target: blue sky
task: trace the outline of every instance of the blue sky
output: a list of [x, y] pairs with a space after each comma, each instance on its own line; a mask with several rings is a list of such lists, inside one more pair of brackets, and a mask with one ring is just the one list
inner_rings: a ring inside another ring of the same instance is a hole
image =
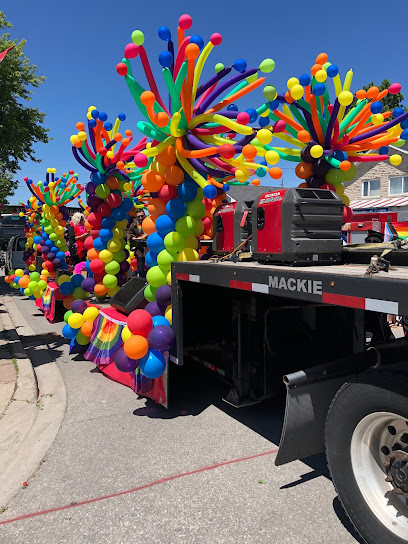
[[[46, 167], [55, 167], [59, 173], [72, 169], [79, 172], [82, 182], [88, 181], [88, 175], [73, 159], [69, 137], [76, 132], [75, 122], [85, 121], [88, 107], [94, 105], [114, 120], [119, 112], [126, 112], [127, 118], [121, 129], [129, 128], [136, 132], [138, 112], [124, 81], [116, 72], [116, 64], [122, 60], [124, 47], [130, 40], [132, 30], [139, 29], [145, 33], [145, 45], [157, 81], [161, 79], [158, 55], [166, 46], [156, 33], [159, 26], [169, 26], [176, 41], [178, 17], [185, 12], [193, 16], [193, 26], [188, 33], [201, 34], [206, 42], [213, 32], [221, 32], [223, 43], [212, 52], [203, 76], [206, 80], [213, 75], [216, 62], [229, 64], [240, 58], [246, 59], [249, 67], [258, 65], [265, 58], [274, 58], [276, 67], [266, 80], [281, 92], [285, 92], [287, 79], [309, 71], [317, 54], [324, 51], [329, 55], [329, 61], [339, 66], [342, 78], [351, 67], [354, 72], [352, 91], [371, 81], [379, 83], [385, 78], [401, 83], [408, 101], [408, 71], [403, 45], [407, 28], [408, 3], [388, 4], [376, 0], [366, 3], [347, 0], [340, 2], [324, 2], [313, 0], [306, 2], [225, 2], [210, 0], [205, 2], [152, 0], [148, 2], [123, 0], [117, 3], [105, 0], [76, 2], [41, 0], [8, 0], [1, 6], [8, 20], [13, 23], [12, 37], [28, 40], [25, 51], [31, 62], [38, 66], [39, 74], [47, 77], [45, 83], [35, 91], [32, 104], [47, 114], [45, 122], [53, 139], [49, 144], [36, 145], [36, 156], [43, 161], [39, 164], [30, 162], [24, 163], [18, 177], [21, 185], [10, 203], [28, 199], [29, 193], [22, 180], [26, 175], [36, 181], [44, 179]], [[237, 103], [242, 109], [259, 106], [263, 101], [262, 91], [258, 90]], [[279, 166], [283, 169], [285, 186], [297, 183], [291, 165], [281, 160]], [[139, 58], [133, 63], [135, 78], [144, 86], [145, 80]], [[261, 180], [266, 184], [276, 184], [267, 177]]]

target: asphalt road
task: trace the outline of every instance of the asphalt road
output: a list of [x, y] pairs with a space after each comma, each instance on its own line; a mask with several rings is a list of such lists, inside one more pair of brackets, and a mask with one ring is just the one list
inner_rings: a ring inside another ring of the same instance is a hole
[[33, 303], [7, 288], [7, 294], [11, 294], [38, 336], [30, 341], [29, 354], [35, 365], [56, 361], [63, 375], [68, 393], [68, 406], [64, 421], [53, 445], [35, 474], [0, 517], [0, 544], [125, 544], [129, 543], [228, 544], [314, 543], [346, 544], [361, 542], [343, 513], [328, 475], [324, 456], [318, 456], [277, 468], [274, 463], [283, 418], [284, 398], [238, 410], [221, 401], [225, 388], [210, 372], [200, 368], [171, 368], [171, 406], [168, 411], [137, 395], [131, 390], [111, 381], [98, 372], [93, 364], [68, 354], [68, 347], [60, 335], [62, 324], [49, 324]]

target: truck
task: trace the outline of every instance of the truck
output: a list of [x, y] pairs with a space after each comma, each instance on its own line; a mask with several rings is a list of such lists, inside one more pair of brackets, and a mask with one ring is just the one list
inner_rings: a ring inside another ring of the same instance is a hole
[[[173, 327], [176, 337], [176, 347], [170, 354], [170, 360], [177, 365], [199, 362], [218, 374], [230, 387], [224, 400], [237, 408], [262, 401], [280, 394], [286, 387], [286, 405], [283, 429], [276, 461], [277, 466], [318, 453], [325, 452], [333, 484], [346, 513], [367, 544], [408, 544], [408, 342], [405, 338], [395, 339], [387, 322], [387, 314], [408, 316], [408, 252], [397, 245], [379, 244], [377, 249], [370, 244], [369, 249], [343, 247], [341, 260], [336, 259], [329, 265], [318, 262], [307, 262], [304, 253], [300, 262], [290, 263], [248, 259], [247, 252], [240, 261], [236, 252], [201, 261], [172, 263]], [[268, 226], [266, 213], [257, 214], [252, 205], [252, 231]], [[293, 204], [294, 214], [303, 217], [307, 201], [302, 194], [298, 202]], [[234, 225], [245, 225], [248, 205], [238, 206], [241, 215]], [[258, 202], [276, 202], [281, 197], [271, 193]], [[392, 250], [385, 257], [381, 255], [385, 246]]]

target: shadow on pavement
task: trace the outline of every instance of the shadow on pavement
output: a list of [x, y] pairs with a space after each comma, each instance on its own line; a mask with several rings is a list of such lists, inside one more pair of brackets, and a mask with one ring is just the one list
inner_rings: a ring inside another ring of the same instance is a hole
[[360, 535], [356, 530], [353, 525], [349, 519], [342, 506], [338, 497], [333, 500], [333, 509], [337, 517], [342, 524], [347, 530], [355, 539], [359, 544], [365, 544], [365, 542]]
[[31, 361], [34, 368], [46, 364], [57, 361], [63, 352], [63, 347], [66, 343], [66, 340], [60, 335], [56, 333], [46, 333], [30, 336], [20, 337], [26, 352]]

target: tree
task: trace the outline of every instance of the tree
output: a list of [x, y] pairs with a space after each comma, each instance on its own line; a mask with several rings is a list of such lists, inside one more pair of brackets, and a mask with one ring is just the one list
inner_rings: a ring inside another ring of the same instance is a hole
[[[384, 107], [384, 111], [393, 111], [397, 107], [404, 107], [404, 110], [406, 110], [402, 103], [405, 97], [401, 92], [397, 93], [397, 94], [393, 95], [389, 93], [382, 99], [380, 101]], [[388, 88], [392, 83], [388, 79], [384, 79], [381, 84], [378, 88], [380, 92], [381, 91]], [[366, 86], [363, 86], [363, 89], [367, 91], [370, 87], [377, 86], [372, 82]], [[351, 107], [355, 107], [357, 100], [355, 98]]]
[[[48, 130], [43, 125], [45, 115], [36, 108], [27, 106], [26, 102], [32, 100], [33, 88], [37, 88], [46, 78], [38, 75], [37, 66], [31, 65], [29, 60], [23, 52], [26, 41], [11, 40], [9, 31], [0, 35], [0, 53], [8, 48], [13, 47], [0, 63], [0, 202], [5, 202], [8, 196], [12, 195], [17, 187], [17, 181], [13, 181], [13, 176], [20, 168], [20, 161], [31, 160], [35, 162], [41, 162], [35, 157], [33, 145], [38, 142], [46, 143], [49, 141]], [[13, 26], [6, 18], [4, 13], [0, 10], [0, 29], [7, 29]]]

